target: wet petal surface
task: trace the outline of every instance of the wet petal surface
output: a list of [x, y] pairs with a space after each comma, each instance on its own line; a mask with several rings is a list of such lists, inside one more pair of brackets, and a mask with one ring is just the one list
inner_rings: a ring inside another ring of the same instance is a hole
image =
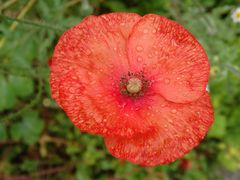
[[[209, 97], [205, 89], [208, 80], [209, 70], [208, 59], [202, 47], [190, 33], [180, 25], [163, 17], [151, 14], [143, 17], [133, 13], [112, 13], [99, 16], [89, 16], [80, 23], [64, 33], [56, 46], [53, 56], [49, 62], [50, 68], [50, 83], [53, 97], [67, 114], [73, 123], [82, 131], [105, 136], [105, 142], [111, 154], [117, 157], [146, 166], [150, 166], [172, 162], [189, 151], [199, 143], [206, 134], [213, 120], [213, 114]], [[137, 79], [141, 88], [136, 91], [127, 92], [129, 88], [128, 84], [130, 79]]]
[[155, 78], [155, 82], [159, 92], [167, 99], [173, 102], [184, 103], [193, 101], [199, 98], [204, 92], [207, 84], [209, 73], [209, 67], [207, 55], [202, 47], [194, 37], [183, 27], [179, 24], [164, 17], [151, 14], [145, 16], [134, 26], [128, 42], [128, 54], [130, 61], [130, 66], [137, 69], [144, 69], [152, 74]]
[[111, 154], [118, 158], [124, 159], [134, 163], [146, 166], [153, 166], [155, 165], [169, 163], [179, 158], [196, 146], [197, 146], [206, 134], [213, 121], [213, 113], [209, 96], [206, 92], [200, 99], [195, 102], [181, 106], [181, 105], [176, 104], [165, 101], [160, 97], [158, 97], [160, 103], [162, 101], [162, 105], [156, 106], [151, 109], [149, 118], [154, 118], [158, 119], [159, 124], [157, 129], [154, 129], [149, 133], [138, 135], [130, 139], [126, 138], [105, 138], [105, 143], [107, 147]]
[[55, 49], [51, 62], [51, 67], [50, 82], [52, 90], [52, 95], [54, 99], [58, 100], [58, 93], [59, 79], [66, 73], [73, 68], [78, 67], [79, 70], [83, 69], [95, 74], [101, 79], [112, 76], [122, 74], [122, 71], [127, 71], [129, 66], [128, 59], [126, 55], [126, 39], [135, 22], [141, 17], [139, 15], [132, 13], [113, 13], [100, 16], [90, 16], [84, 19], [81, 23], [66, 31], [61, 37]]
[[148, 110], [147, 104], [151, 103], [148, 98], [135, 99], [131, 99], [121, 94], [118, 87], [118, 84], [115, 85], [108, 82], [99, 81], [97, 77], [85, 70], [80, 71], [72, 69], [60, 80], [59, 91], [59, 103], [74, 124], [82, 131], [105, 136], [112, 137], [118, 136], [123, 137], [130, 137], [137, 134], [152, 131], [156, 125], [156, 119], [147, 119], [146, 114]]
[[126, 42], [128, 34], [131, 30], [134, 23], [140, 19], [138, 15], [130, 13], [114, 13], [97, 17], [91, 16], [86, 19], [81, 23], [68, 31], [62, 36], [56, 48], [50, 64], [51, 68], [51, 81], [52, 95], [77, 127], [82, 131], [109, 136], [125, 136], [129, 137], [136, 133], [140, 133], [148, 131], [152, 128], [153, 124], [145, 120], [145, 118], [139, 116], [136, 110], [144, 106], [146, 98], [136, 101], [122, 95], [119, 89], [119, 81], [124, 73], [128, 73], [128, 60], [126, 54]]

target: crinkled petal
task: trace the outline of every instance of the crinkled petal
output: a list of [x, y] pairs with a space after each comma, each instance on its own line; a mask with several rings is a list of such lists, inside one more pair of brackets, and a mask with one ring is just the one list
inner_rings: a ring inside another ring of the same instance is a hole
[[132, 30], [133, 25], [138, 21], [140, 20], [141, 16], [137, 15], [139, 14], [131, 13], [125, 13], [117, 12], [119, 13], [114, 13], [104, 14], [99, 17], [101, 17], [106, 20], [111, 27], [113, 31], [116, 31], [121, 32], [121, 33], [126, 40], [127, 40], [128, 37]]
[[155, 165], [169, 163], [181, 157], [199, 144], [206, 134], [213, 121], [213, 113], [209, 95], [206, 93], [198, 100], [189, 104], [181, 105], [169, 102], [159, 96], [155, 96], [159, 103], [152, 107], [150, 111], [149, 118], [154, 118], [158, 119], [159, 123], [158, 129], [153, 129], [150, 133], [140, 134], [131, 138], [105, 138], [105, 144], [112, 155], [118, 158], [124, 159], [134, 163], [146, 166], [153, 166]]
[[128, 54], [130, 61], [131, 68], [142, 70], [149, 71], [155, 79], [155, 83], [158, 90], [167, 100], [179, 103], [184, 103], [193, 101], [199, 98], [204, 92], [207, 84], [209, 73], [209, 65], [207, 56], [203, 48], [198, 41], [194, 38], [192, 34], [179, 24], [164, 17], [151, 14], [145, 16], [134, 26], [128, 42]]
[[121, 94], [119, 91], [118, 85], [111, 84], [111, 81], [107, 82], [99, 81], [97, 77], [85, 70], [78, 71], [78, 69], [71, 69], [60, 81], [59, 88], [59, 100], [58, 102], [74, 124], [82, 131], [105, 136], [112, 137], [118, 136], [125, 137], [129, 137], [141, 133], [145, 133], [152, 130], [157, 124], [155, 120], [149, 121], [146, 118], [145, 114], [148, 110], [148, 108], [145, 104], [151, 103], [144, 98], [137, 101], [128, 98]]
[[137, 109], [143, 107], [147, 98], [143, 97], [138, 102], [121, 94], [119, 87], [119, 81], [122, 75], [128, 72], [129, 63], [126, 54], [126, 41], [131, 28], [139, 19], [138, 15], [131, 13], [114, 13], [97, 17], [91, 16], [82, 21], [80, 24], [67, 31], [61, 38], [56, 47], [50, 64], [51, 72], [50, 82], [52, 91], [52, 97], [56, 100], [73, 122], [80, 130], [92, 133], [99, 134], [106, 136], [125, 136], [129, 137], [134, 134], [147, 132], [153, 128], [154, 124], [146, 120], [145, 116], [139, 116]]
[[112, 13], [99, 16], [90, 16], [86, 18], [77, 25], [65, 32], [61, 37], [54, 51], [50, 67], [51, 70], [50, 81], [53, 98], [58, 101], [58, 90], [59, 82], [62, 76], [74, 67], [78, 67], [79, 70], [84, 69], [99, 76], [101, 79], [105, 76], [111, 76], [120, 74], [123, 71], [127, 71], [129, 66], [128, 59], [126, 55], [126, 40], [133, 25], [137, 22], [140, 17], [139, 15], [132, 13]]

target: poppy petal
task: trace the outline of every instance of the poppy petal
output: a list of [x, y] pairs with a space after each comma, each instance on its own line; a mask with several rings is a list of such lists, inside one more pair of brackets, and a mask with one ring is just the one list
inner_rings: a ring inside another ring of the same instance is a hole
[[132, 13], [111, 13], [100, 16], [90, 16], [86, 18], [78, 24], [65, 32], [61, 37], [55, 48], [53, 56], [51, 60], [50, 69], [51, 69], [50, 80], [53, 98], [58, 101], [59, 92], [58, 91], [59, 80], [70, 70], [76, 66], [80, 69], [78, 70], [84, 69], [92, 73], [97, 74], [101, 77], [106, 76], [113, 76], [113, 73], [119, 74], [122, 71], [127, 71], [129, 64], [126, 54], [126, 39], [133, 25], [137, 22], [140, 17], [139, 15]]
[[[152, 108], [152, 112], [159, 121], [159, 125], [157, 129], [152, 130], [151, 133], [140, 134], [131, 138], [111, 138], [105, 137], [105, 143], [108, 149], [113, 156], [130, 161], [131, 162], [145, 166], [152, 166], [160, 164], [164, 164], [169, 163], [181, 157], [192, 149], [199, 144], [206, 134], [213, 121], [213, 114], [212, 107], [210, 101], [209, 95], [205, 91], [205, 94], [198, 100], [189, 104], [181, 105], [173, 103], [166, 101], [165, 100], [164, 108], [162, 105], [156, 106]], [[159, 99], [160, 103], [164, 101], [160, 96], [156, 97], [156, 99]]]
[[205, 92], [209, 74], [209, 65], [207, 56], [203, 48], [198, 41], [194, 38], [192, 34], [179, 24], [164, 17], [151, 14], [150, 15], [146, 15], [134, 26], [128, 42], [128, 54], [130, 61], [130, 66], [135, 69], [149, 71], [155, 79], [155, 82], [157, 89], [167, 100], [178, 103], [184, 103], [193, 101], [199, 98]]
[[126, 102], [120, 91], [118, 82], [121, 78], [123, 72], [128, 73], [128, 60], [126, 54], [126, 40], [133, 26], [141, 16], [131, 13], [113, 13], [97, 17], [91, 16], [85, 19], [79, 24], [66, 32], [64, 34], [59, 41], [55, 49], [54, 54], [51, 60], [50, 68], [51, 70], [50, 81], [53, 97], [64, 110], [73, 122], [80, 130], [96, 134], [100, 134], [106, 136], [113, 136], [117, 135], [124, 136], [131, 136], [135, 133], [145, 132], [151, 126], [142, 120], [135, 121], [137, 114], [132, 109], [129, 113], [125, 111]]
[[118, 13], [114, 13], [104, 14], [99, 17], [101, 17], [106, 20], [111, 27], [114, 31], [118, 31], [121, 32], [124, 38], [127, 39], [129, 35], [132, 30], [132, 28], [141, 18], [142, 17], [137, 14], [133, 13], [129, 13], [117, 12]]
[[[78, 127], [82, 131], [94, 134], [98, 134], [109, 137], [114, 137], [118, 136], [125, 137], [131, 137], [134, 135], [141, 133], [145, 133], [152, 130], [155, 125], [151, 121], [147, 121], [144, 113], [147, 109], [143, 98], [142, 101], [135, 101], [127, 98], [121, 95], [117, 87], [112, 87], [111, 83], [107, 82], [99, 81], [97, 77], [84, 70], [79, 71], [76, 69], [71, 69], [60, 81], [59, 88], [59, 104], [70, 118], [74, 125]], [[141, 106], [143, 112], [139, 113]]]

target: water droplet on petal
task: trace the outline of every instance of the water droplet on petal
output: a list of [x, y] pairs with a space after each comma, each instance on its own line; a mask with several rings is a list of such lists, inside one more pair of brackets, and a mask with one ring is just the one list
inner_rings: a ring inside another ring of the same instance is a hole
[[116, 47], [112, 48], [115, 50], [113, 51], [117, 51], [117, 48]]
[[138, 57], [137, 60], [138, 62], [142, 62], [143, 60], [143, 58], [142, 57]]
[[151, 58], [154, 56], [151, 54], [149, 54], [148, 57]]
[[70, 87], [69, 90], [70, 93], [75, 93], [75, 89], [72, 87]]
[[156, 69], [157, 67], [156, 63], [155, 65], [154, 63], [152, 66], [152, 69]]
[[178, 111], [176, 109], [172, 109], [171, 111], [172, 113], [176, 113]]
[[193, 64], [195, 62], [191, 60], [188, 60], [187, 63], [189, 65]]
[[168, 84], [170, 83], [170, 80], [166, 78], [164, 81], [167, 85]]
[[102, 119], [98, 118], [96, 120], [97, 123], [101, 123], [102, 121]]
[[93, 116], [94, 114], [95, 113], [91, 112], [90, 111], [89, 116]]
[[91, 53], [92, 52], [88, 49], [86, 49], [85, 53], [87, 54], [85, 55], [90, 55]]
[[102, 95], [100, 94], [95, 95], [98, 97], [102, 97]]
[[77, 80], [78, 79], [77, 76], [72, 76], [73, 81], [74, 80]]
[[[127, 103], [125, 102], [119, 105], [121, 108], [125, 108], [127, 105]], [[127, 112], [126, 114], [128, 115]]]
[[127, 117], [129, 117], [131, 116], [127, 113], [123, 114]]
[[107, 23], [111, 26], [114, 24], [112, 23], [114, 22], [110, 21]]
[[152, 33], [156, 33], [156, 29], [154, 29], [153, 28]]
[[136, 47], [136, 50], [140, 52], [141, 51], [143, 51], [143, 47], [139, 45]]
[[113, 64], [109, 64], [109, 67], [112, 68], [115, 66]]
[[132, 129], [128, 128], [127, 131], [127, 133], [131, 135], [132, 133]]
[[[78, 123], [83, 123], [84, 121], [84, 119], [79, 119]], [[81, 118], [81, 117], [80, 116], [80, 118]]]
[[96, 82], [97, 81], [93, 81], [89, 83], [92, 85], [96, 83]]
[[173, 120], [172, 119], [168, 119], [169, 124], [170, 123], [173, 123]]
[[137, 111], [141, 108], [137, 107], [136, 106], [135, 111]]
[[148, 29], [144, 29], [143, 32], [145, 34], [149, 33], [148, 32]]
[[152, 109], [152, 106], [148, 106], [148, 109]]

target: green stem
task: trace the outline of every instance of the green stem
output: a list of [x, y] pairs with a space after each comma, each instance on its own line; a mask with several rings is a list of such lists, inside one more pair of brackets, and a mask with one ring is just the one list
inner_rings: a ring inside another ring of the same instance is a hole
[[240, 72], [237, 68], [230, 64], [225, 64], [225, 67], [229, 70], [235, 75], [239, 78], [240, 78]]
[[52, 25], [38, 23], [26, 20], [22, 20], [15, 18], [3, 15], [4, 14], [0, 14], [0, 17], [7, 20], [15, 22], [18, 22], [24, 24], [33, 26], [50, 30], [59, 31], [63, 32], [65, 29], [57, 27], [51, 26]]

